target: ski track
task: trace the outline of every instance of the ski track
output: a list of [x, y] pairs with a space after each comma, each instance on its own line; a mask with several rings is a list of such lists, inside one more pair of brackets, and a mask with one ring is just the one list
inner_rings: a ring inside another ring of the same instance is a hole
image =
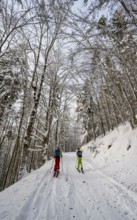
[[24, 204], [19, 211], [18, 215], [14, 215], [16, 217], [13, 217], [14, 210], [12, 212], [12, 216], [6, 210], [0, 213], [0, 220], [68, 220], [126, 220], [137, 220], [137, 194], [129, 190], [121, 184], [117, 182], [113, 179], [107, 176], [99, 170], [95, 169], [89, 161], [83, 159], [84, 174], [80, 173], [76, 170], [76, 157], [75, 153], [67, 153], [66, 155], [65, 153], [61, 162], [61, 172], [57, 178], [53, 176], [53, 165], [51, 165], [52, 171], [51, 173], [51, 169], [43, 171], [41, 178], [27, 200]]

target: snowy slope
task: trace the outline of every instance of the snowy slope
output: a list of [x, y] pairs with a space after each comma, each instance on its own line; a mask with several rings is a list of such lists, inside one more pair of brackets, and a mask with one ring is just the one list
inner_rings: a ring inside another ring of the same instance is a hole
[[[119, 131], [114, 131], [110, 133], [102, 139], [100, 137], [95, 143], [91, 142], [87, 145], [83, 147], [84, 154], [83, 157], [83, 163], [85, 172], [84, 174], [80, 173], [76, 170], [76, 152], [64, 154], [61, 164], [61, 172], [58, 178], [53, 177], [53, 160], [50, 161], [38, 170], [29, 175], [17, 183], [0, 193], [0, 220], [42, 220], [40, 219], [49, 220], [69, 220], [73, 219], [78, 220], [137, 220], [137, 195], [134, 184], [136, 183], [137, 177], [136, 161], [137, 153], [135, 143], [137, 130], [131, 131], [129, 125], [119, 128]], [[94, 144], [99, 145], [99, 152], [94, 159], [94, 153], [91, 152], [90, 147]], [[128, 141], [130, 141], [131, 147], [127, 152]], [[112, 144], [111, 148], [108, 149], [108, 145]], [[129, 133], [132, 138], [129, 140]]]
[[[98, 138], [95, 142], [93, 141], [89, 142], [88, 144], [84, 146], [84, 150], [86, 157], [88, 157], [94, 166], [95, 167], [101, 169], [103, 173], [105, 173], [110, 176], [114, 179], [122, 184], [127, 188], [137, 193], [137, 129], [132, 130], [129, 124], [127, 122], [125, 126], [120, 126], [112, 132], [109, 132], [106, 136], [102, 138], [102, 137]], [[97, 147], [97, 155], [96, 153], [96, 149], [94, 153], [92, 151], [92, 147]], [[110, 145], [112, 146], [108, 149], [109, 144]], [[131, 146], [130, 148], [128, 147]]]

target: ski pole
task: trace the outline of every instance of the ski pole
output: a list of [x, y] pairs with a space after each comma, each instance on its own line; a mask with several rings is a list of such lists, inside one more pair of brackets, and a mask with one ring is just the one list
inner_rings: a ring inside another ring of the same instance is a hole
[[62, 167], [61, 165], [62, 169], [62, 174], [63, 172], [63, 158], [61, 158], [61, 163]]
[[52, 172], [53, 165], [54, 161], [54, 157], [52, 160], [50, 172]]

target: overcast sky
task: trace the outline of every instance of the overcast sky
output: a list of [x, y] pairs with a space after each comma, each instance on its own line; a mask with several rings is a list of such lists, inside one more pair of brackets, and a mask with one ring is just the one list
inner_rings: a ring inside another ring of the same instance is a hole
[[[74, 2], [73, 10], [75, 11], [79, 10], [83, 10], [82, 11], [86, 10], [87, 6], [84, 4], [84, 0], [78, 0]], [[91, 1], [92, 0], [87, 1], [90, 3]]]

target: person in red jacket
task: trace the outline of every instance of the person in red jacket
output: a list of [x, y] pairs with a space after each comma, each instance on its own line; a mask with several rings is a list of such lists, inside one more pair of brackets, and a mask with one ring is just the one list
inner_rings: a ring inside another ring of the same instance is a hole
[[60, 159], [62, 156], [62, 150], [58, 147], [57, 147], [54, 154], [55, 161], [54, 170], [54, 176], [57, 176], [59, 174], [60, 166]]

